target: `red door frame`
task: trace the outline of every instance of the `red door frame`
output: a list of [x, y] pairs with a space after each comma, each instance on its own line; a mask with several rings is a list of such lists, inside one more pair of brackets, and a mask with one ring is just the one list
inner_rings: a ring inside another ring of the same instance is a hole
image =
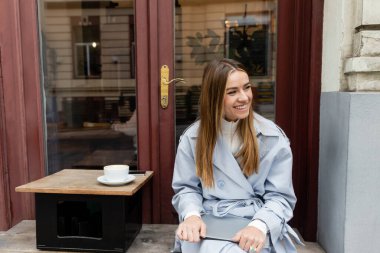
[[[153, 183], [150, 191], [145, 191], [143, 216], [145, 222], [160, 223], [173, 223], [177, 222], [171, 204], [172, 191], [171, 186], [172, 171], [175, 152], [173, 145], [174, 141], [174, 123], [173, 119], [174, 111], [174, 96], [171, 96], [168, 108], [163, 110], [160, 106], [159, 96], [160, 70], [161, 66], [165, 64], [169, 66], [170, 70], [170, 78], [173, 78], [173, 64], [174, 54], [173, 49], [174, 43], [173, 22], [173, 3], [171, 0], [167, 1], [149, 0], [140, 0], [136, 2], [136, 11], [139, 15], [135, 15], [136, 32], [137, 72], [137, 89], [138, 123], [139, 127], [138, 131], [139, 141], [138, 139], [139, 167], [143, 170], [150, 170], [154, 171]], [[169, 92], [173, 95], [174, 89], [171, 85]]]
[[157, 57], [153, 52], [157, 52], [155, 45], [157, 41], [157, 34], [155, 35], [156, 26], [151, 24], [151, 20], [155, 17], [152, 8], [157, 8], [152, 6], [154, 1], [140, 0], [142, 1], [135, 1], [135, 19], [136, 31], [146, 31], [144, 32], [135, 32], [136, 44], [136, 77], [137, 83], [136, 87], [137, 103], [138, 141], [138, 159], [139, 169], [144, 170], [148, 170], [155, 171], [150, 188], [144, 191], [143, 200], [143, 222], [148, 223], [160, 223], [160, 183], [159, 179], [160, 175], [159, 164], [159, 130], [158, 126], [159, 118], [159, 113], [157, 105], [158, 98], [157, 94], [158, 88], [151, 84], [157, 82], [157, 70], [153, 67], [156, 65]]
[[[322, 31], [323, 25], [323, 0], [313, 0], [309, 1], [295, 0], [293, 1], [279, 1], [279, 17], [283, 22], [279, 23], [278, 46], [278, 55], [277, 72], [277, 93], [283, 95], [276, 100], [276, 111], [282, 113], [276, 114], [276, 121], [288, 135], [291, 141], [293, 156], [293, 183], [298, 200], [291, 225], [298, 229], [305, 240], [316, 241], [317, 221], [318, 184], [319, 134], [319, 117], [321, 86]], [[281, 19], [282, 15], [294, 17], [294, 19]]]
[[[6, 205], [5, 216], [0, 218], [0, 230], [7, 228], [26, 218], [32, 218], [34, 214], [33, 200], [31, 195], [14, 193], [14, 187], [43, 176], [44, 172], [43, 122], [40, 87], [40, 73], [38, 37], [37, 8], [37, 1], [7, 0], [0, 3], [0, 41], [3, 83], [0, 87], [3, 101], [0, 122], [2, 122], [0, 136], [5, 137], [0, 150], [0, 181], [1, 185], [0, 203]], [[279, 5], [279, 19], [283, 15], [290, 15], [296, 18], [279, 23], [278, 48], [277, 79], [277, 93], [285, 94], [276, 103], [277, 112], [284, 108], [290, 108], [277, 115], [277, 123], [282, 126], [291, 139], [294, 153], [294, 185], [299, 199], [292, 224], [299, 228], [305, 240], [316, 240], [318, 166], [319, 109], [323, 12], [323, 0], [280, 0]], [[144, 196], [144, 221], [155, 223], [171, 223], [176, 222], [170, 202], [172, 193], [170, 185], [174, 158], [174, 111], [172, 106], [164, 110], [159, 107], [159, 69], [164, 63], [173, 70], [173, 1], [139, 0], [136, 4], [136, 31], [145, 31], [136, 33], [137, 49], [137, 89], [139, 134], [138, 147], [140, 169], [155, 171], [153, 183]], [[174, 105], [174, 96], [171, 96], [170, 105]], [[293, 64], [289, 64], [289, 59], [293, 59]], [[173, 95], [172, 86], [169, 93]]]
[[[276, 101], [277, 123], [282, 126], [291, 139], [294, 156], [294, 165], [293, 182], [298, 197], [298, 201], [292, 225], [298, 228], [305, 239], [311, 241], [316, 241], [317, 214], [319, 126], [319, 109], [321, 64], [323, 12], [323, 0], [306, 1], [302, 0], [284, 0], [278, 2], [279, 6], [278, 43], [278, 52], [277, 73], [277, 94], [282, 94]], [[154, 211], [152, 220], [162, 223], [175, 222], [171, 201], [172, 192], [170, 186], [174, 161], [174, 146], [169, 143], [174, 143], [174, 116], [173, 105], [166, 109], [158, 109], [158, 113], [151, 120], [151, 138], [158, 140], [150, 154], [155, 160], [157, 166], [157, 160], [160, 167], [154, 167], [157, 172], [157, 177], [153, 187], [154, 192], [158, 191], [153, 200]], [[172, 1], [160, 1], [159, 5], [154, 1], [149, 1], [149, 12], [148, 19], [151, 35], [150, 54], [151, 100], [151, 110], [156, 113], [159, 106], [158, 95], [159, 71], [162, 64], [167, 64], [172, 71], [174, 67], [172, 51], [174, 38], [173, 26], [171, 22], [174, 13]], [[169, 90], [172, 95], [170, 104], [174, 103], [173, 89]], [[139, 137], [144, 139], [145, 135]]]
[[[0, 144], [0, 214], [4, 214], [0, 216], [0, 231], [9, 228], [10, 224], [10, 205], [8, 188], [9, 182], [7, 175], [5, 172], [4, 168], [7, 168], [5, 159], [6, 153], [5, 154], [6, 146], [5, 141], [1, 141]], [[4, 117], [5, 113], [4, 109], [5, 109], [4, 103], [3, 90], [2, 63], [1, 45], [0, 48], [0, 140], [6, 140], [5, 126], [5, 122]]]
[[1, 160], [0, 169], [0, 203], [3, 207], [4, 212], [0, 220], [0, 230], [4, 230], [16, 224], [23, 219], [32, 219], [34, 215], [34, 197], [30, 194], [19, 194], [14, 191], [15, 187], [44, 176], [44, 161], [43, 132], [40, 85], [39, 45], [37, 24], [37, 6], [36, 1], [10, 0], [0, 1], [0, 40], [2, 71], [2, 85], [0, 85], [1, 103], [0, 121], [1, 125], [0, 131], [1, 143], [0, 156]]
[[[160, 153], [161, 151], [160, 160], [161, 176], [160, 180], [161, 184], [161, 203], [163, 203], [161, 216], [162, 216], [162, 223], [174, 223], [178, 222], [176, 211], [171, 204], [171, 200], [173, 195], [173, 191], [171, 187], [173, 172], [175, 153], [175, 116], [175, 93], [174, 84], [171, 84], [169, 90], [169, 106], [165, 109], [160, 108], [160, 140]], [[158, 69], [161, 69], [161, 65], [168, 65], [170, 71], [169, 76], [170, 80], [174, 78], [174, 22], [174, 1], [161, 1], [157, 9], [158, 9], [159, 17], [167, 17], [158, 19], [158, 29], [159, 41], [158, 46], [159, 62]]]

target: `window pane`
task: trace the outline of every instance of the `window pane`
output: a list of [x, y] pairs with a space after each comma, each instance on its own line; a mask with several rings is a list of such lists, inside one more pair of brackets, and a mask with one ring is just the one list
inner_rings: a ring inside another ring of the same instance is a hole
[[175, 24], [175, 76], [184, 78], [186, 83], [176, 83], [176, 121], [177, 137], [181, 135], [184, 129], [196, 119], [198, 114], [198, 103], [203, 69], [209, 60], [225, 57], [240, 61], [247, 68], [251, 81], [254, 85], [254, 111], [270, 119], [275, 120], [276, 47], [277, 29], [277, 0], [247, 1], [226, 0], [222, 1], [213, 0], [201, 1], [180, 1], [176, 1]]
[[137, 154], [136, 97], [134, 38], [134, 2], [130, 0], [108, 1], [39, 0], [39, 9], [41, 40], [41, 51], [43, 63], [43, 91], [46, 128], [47, 170], [49, 174], [67, 168], [88, 168], [99, 169], [108, 164], [128, 164], [134, 168], [137, 164]]

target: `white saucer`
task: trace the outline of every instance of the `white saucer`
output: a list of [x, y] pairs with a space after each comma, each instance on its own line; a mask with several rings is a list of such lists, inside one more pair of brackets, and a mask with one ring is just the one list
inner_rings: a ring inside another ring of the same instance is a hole
[[97, 178], [97, 181], [103, 184], [109, 185], [112, 186], [117, 186], [126, 184], [131, 182], [137, 178], [133, 175], [128, 175], [124, 180], [120, 181], [108, 181], [105, 177], [104, 175]]

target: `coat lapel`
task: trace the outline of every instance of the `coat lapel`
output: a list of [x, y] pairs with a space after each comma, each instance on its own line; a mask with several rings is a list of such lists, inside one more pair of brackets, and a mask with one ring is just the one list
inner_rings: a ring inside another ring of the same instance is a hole
[[224, 142], [222, 138], [218, 138], [216, 145], [215, 145], [213, 161], [215, 167], [221, 171], [233, 181], [244, 189], [248, 192], [253, 195], [254, 193], [252, 187], [242, 172], [238, 163], [232, 154], [227, 148], [227, 145], [222, 142]]

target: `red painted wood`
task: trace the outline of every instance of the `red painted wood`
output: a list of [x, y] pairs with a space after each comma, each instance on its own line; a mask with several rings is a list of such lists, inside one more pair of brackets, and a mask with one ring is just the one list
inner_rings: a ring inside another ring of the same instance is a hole
[[27, 55], [22, 56], [20, 25], [19, 27], [20, 15], [18, 1], [2, 1], [0, 20], [2, 35], [1, 48], [2, 46], [2, 58], [7, 60], [3, 62], [2, 68], [3, 74], [4, 109], [5, 131], [5, 140], [2, 140], [5, 144], [7, 166], [4, 170], [8, 171], [9, 179], [9, 190], [10, 199], [8, 200], [11, 204], [11, 226], [17, 223], [22, 219], [29, 218], [33, 218], [33, 213], [31, 208], [32, 204], [32, 194], [18, 194], [13, 189], [17, 186], [25, 183], [29, 180], [26, 135], [26, 127], [24, 101], [23, 64], [23, 57], [27, 57]]
[[[290, 138], [294, 157], [293, 170], [293, 182], [298, 200], [291, 226], [298, 228], [305, 240], [316, 241], [318, 190], [319, 107], [319, 103], [321, 84], [320, 80], [321, 70], [321, 45], [323, 18], [323, 2], [316, 0], [310, 1], [295, 0], [291, 1], [279, 1], [279, 21], [277, 78], [276, 121], [283, 128]], [[289, 15], [286, 19], [284, 15]]]
[[[4, 141], [0, 141], [0, 215], [0, 231], [6, 230], [10, 227], [11, 221], [11, 212], [9, 198], [10, 200], [9, 193], [9, 181], [7, 168], [6, 157], [6, 144]], [[0, 140], [6, 140], [5, 126], [4, 111], [3, 84], [2, 69], [2, 65], [1, 44], [0, 46]], [[1, 9], [1, 3], [0, 6]]]
[[[294, 217], [292, 224], [299, 229], [302, 235], [304, 235], [305, 225], [308, 221], [304, 219], [308, 211], [306, 207], [307, 205], [307, 193], [305, 189], [305, 185], [307, 177], [307, 153], [306, 147], [307, 143], [307, 125], [308, 97], [309, 87], [308, 83], [309, 79], [310, 51], [310, 13], [309, 4], [304, 1], [295, 0], [295, 11], [294, 26], [295, 30], [293, 46], [294, 46], [294, 54], [292, 58], [294, 66], [294, 78], [292, 82], [291, 89], [293, 94], [290, 120], [292, 125], [290, 133], [290, 137], [292, 145], [293, 155], [293, 183], [298, 200], [296, 208], [294, 212]], [[306, 12], [309, 16], [307, 18]]]
[[[152, 219], [153, 223], [161, 223], [162, 204], [161, 199], [161, 175], [162, 169], [160, 166], [160, 125], [159, 102], [159, 79], [160, 71], [159, 73], [158, 44], [158, 25], [161, 20], [159, 22], [158, 7], [158, 0], [150, 0], [148, 5], [149, 21], [149, 70], [148, 74], [150, 79], [149, 84], [150, 93], [149, 94], [150, 102], [149, 106], [150, 116], [151, 142], [151, 163], [152, 169], [155, 173], [153, 184], [153, 215]], [[163, 19], [161, 15], [159, 19]]]
[[[171, 203], [173, 192], [171, 185], [173, 173], [175, 150], [175, 123], [174, 119], [175, 111], [175, 107], [174, 84], [169, 86], [169, 105], [165, 110], [160, 107], [160, 169], [161, 173], [160, 177], [161, 187], [161, 223], [177, 223], [178, 219], [175, 211]], [[159, 17], [158, 30], [158, 38], [159, 42], [158, 55], [159, 63], [158, 68], [159, 70], [163, 64], [168, 65], [169, 69], [169, 78], [172, 79], [174, 78], [174, 29], [174, 1], [160, 1], [158, 8]]]
[[173, 60], [174, 56], [173, 25], [173, 1], [156, 1], [137, 1], [135, 10], [139, 13], [136, 17], [137, 59], [137, 75], [138, 109], [141, 113], [138, 114], [139, 129], [138, 139], [139, 137], [139, 164], [140, 168], [154, 170], [154, 174], [152, 182], [151, 194], [149, 194], [150, 203], [147, 202], [148, 195], [144, 197], [144, 203], [152, 205], [150, 209], [144, 209], [144, 220], [156, 223], [173, 223], [177, 222], [171, 203], [172, 192], [171, 183], [174, 160], [174, 92], [173, 87], [170, 88], [170, 106], [166, 109], [161, 109], [159, 97], [160, 69], [163, 64], [169, 65], [171, 78], [173, 78], [173, 73], [174, 67]]
[[40, 65], [37, 14], [37, 5], [36, 1], [21, 1], [19, 6], [20, 12], [20, 24], [22, 40], [21, 42], [21, 46], [23, 58], [23, 81], [24, 95], [24, 101], [26, 128], [26, 137], [28, 160], [29, 181], [35, 180], [44, 176], [45, 172], [44, 145], [43, 120], [42, 99], [40, 99], [41, 89], [40, 71], [41, 69]]
[[277, 51], [277, 61], [276, 84], [276, 121], [289, 136], [292, 126], [290, 121], [293, 95], [291, 87], [293, 83], [295, 73], [294, 64], [289, 64], [289, 59], [293, 58], [295, 49], [293, 45], [295, 32], [294, 27], [294, 19], [288, 17], [294, 17], [294, 8], [293, 0], [285, 0], [283, 1], [278, 1], [278, 18]]
[[148, 2], [145, 0], [135, 1], [136, 7], [135, 17], [136, 33], [136, 77], [137, 83], [136, 87], [137, 103], [138, 138], [138, 161], [139, 169], [144, 170], [153, 170], [155, 173], [149, 187], [143, 191], [143, 223], [152, 223], [154, 210], [153, 205], [155, 202], [153, 198], [153, 194], [157, 183], [157, 169], [152, 161], [152, 149], [157, 142], [158, 136], [151, 133], [152, 131], [150, 116], [150, 107], [151, 99], [149, 68], [149, 47], [148, 40], [149, 26], [148, 19], [149, 15], [148, 8]]
[[300, 139], [299, 136], [305, 136], [306, 127], [301, 125], [299, 121], [300, 111], [300, 106], [299, 106], [301, 91], [305, 87], [299, 87], [302, 80], [301, 76], [300, 55], [302, 55], [303, 51], [298, 42], [304, 31], [300, 30], [301, 26], [297, 25], [298, 19], [297, 15], [302, 6], [298, 5], [301, 3], [293, 1], [279, 1], [278, 16], [279, 14], [278, 31], [278, 50], [276, 100], [276, 122], [284, 129], [290, 140], [293, 153], [293, 183], [296, 195], [298, 199], [291, 225], [295, 227], [303, 233], [304, 224], [309, 221], [303, 220], [304, 214], [307, 210], [304, 207], [306, 200], [304, 194], [305, 192], [300, 184], [302, 183], [305, 176], [302, 170], [306, 170], [301, 164], [303, 159], [302, 152], [306, 151], [302, 146], [301, 141], [307, 139], [304, 137]]
[[307, 176], [308, 181], [307, 188], [308, 195], [307, 208], [308, 211], [306, 215], [305, 219], [310, 221], [305, 224], [304, 237], [307, 240], [312, 241], [316, 240], [318, 209], [318, 179], [319, 157], [319, 141], [320, 109], [321, 83], [322, 57], [322, 44], [323, 22], [323, 1], [319, 0], [312, 0], [311, 31], [310, 78], [308, 113], [308, 144], [307, 148], [308, 160], [307, 167], [309, 168], [309, 172]]
[[2, 94], [4, 94], [2, 107], [3, 111], [2, 119], [4, 123], [2, 145], [4, 152], [2, 152], [2, 169], [4, 193], [8, 193], [9, 197], [0, 196], [6, 207], [11, 207], [9, 212], [4, 214], [10, 221], [5, 226], [12, 226], [24, 219], [34, 219], [34, 199], [32, 194], [19, 194], [14, 191], [15, 187], [41, 177], [44, 173], [43, 146], [43, 134], [40, 89], [40, 76], [37, 21], [37, 7], [35, 1], [2, 1], [0, 11], [0, 29], [4, 35], [0, 45], [4, 50], [1, 58], [7, 59], [3, 64], [3, 77]]

